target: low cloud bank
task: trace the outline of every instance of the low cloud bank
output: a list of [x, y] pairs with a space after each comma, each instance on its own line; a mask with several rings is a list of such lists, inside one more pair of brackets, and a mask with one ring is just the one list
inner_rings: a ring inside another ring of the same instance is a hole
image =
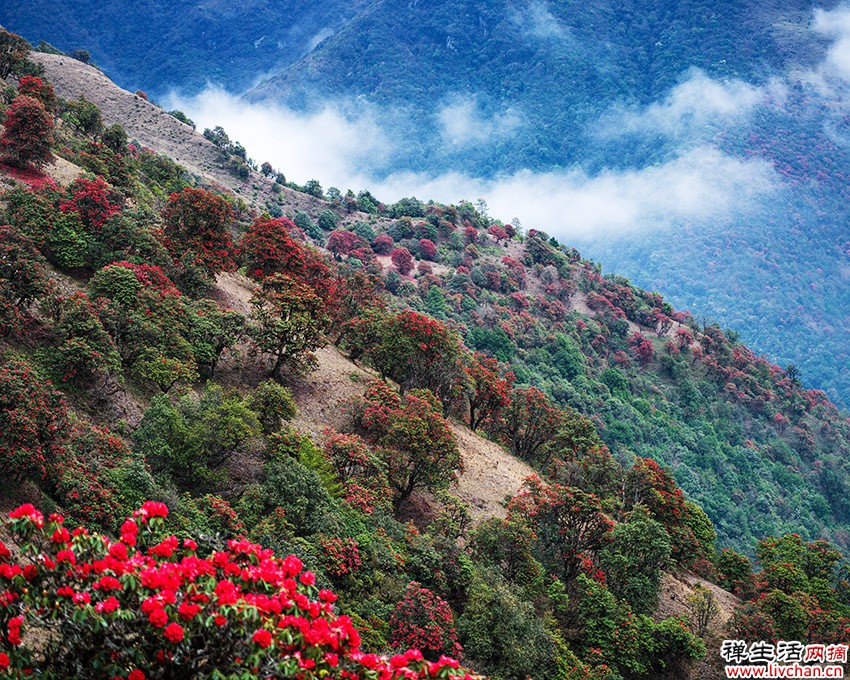
[[736, 79], [724, 82], [713, 79], [700, 70], [694, 69], [686, 80], [677, 86], [662, 100], [640, 109], [627, 109], [615, 106], [607, 115], [603, 116], [595, 131], [598, 136], [614, 138], [629, 134], [660, 134], [683, 143], [689, 140], [699, 140], [709, 133], [725, 126], [744, 122], [757, 107], [769, 101], [781, 101], [785, 93], [785, 84], [778, 78], [765, 87], [758, 87]]
[[[557, 172], [522, 171], [489, 179], [453, 172], [435, 176], [422, 173], [382, 171], [391, 164], [400, 142], [389, 128], [382, 126], [376, 112], [362, 109], [352, 113], [348, 107], [329, 103], [317, 113], [306, 114], [275, 106], [249, 104], [218, 89], [210, 89], [195, 98], [170, 97], [168, 107], [181, 109], [202, 128], [219, 125], [245, 146], [250, 156], [260, 162], [267, 161], [299, 184], [315, 177], [326, 187], [369, 191], [387, 203], [408, 196], [445, 202], [484, 199], [492, 216], [508, 221], [516, 217], [526, 226], [542, 229], [560, 237], [587, 237], [662, 227], [690, 221], [727, 219], [775, 191], [778, 186], [768, 163], [757, 160], [740, 161], [709, 147], [692, 148], [664, 165], [629, 171], [605, 171], [591, 176], [580, 170]], [[469, 100], [447, 105], [464, 113], [450, 130], [461, 144], [481, 143], [474, 123], [479, 114]], [[491, 124], [508, 133], [515, 123], [499, 118]]]
[[527, 170], [488, 180], [452, 173], [434, 177], [409, 173], [392, 175], [377, 183], [376, 195], [392, 199], [413, 195], [449, 202], [482, 198], [487, 202], [490, 214], [506, 221], [517, 216], [525, 226], [541, 229], [561, 237], [588, 238], [664, 228], [678, 224], [728, 220], [754, 207], [756, 203], [779, 190], [771, 165], [759, 160], [740, 161], [709, 148], [698, 148], [666, 164], [636, 171], [606, 172], [591, 176], [581, 171], [539, 173]]
[[818, 9], [814, 12], [813, 30], [821, 35], [831, 38], [833, 42], [828, 51], [825, 59], [817, 72], [826, 79], [835, 78], [850, 82], [850, 6], [844, 4], [830, 11]]
[[210, 87], [195, 97], [186, 97], [173, 94], [166, 98], [166, 108], [182, 110], [195, 122], [199, 130], [222, 126], [231, 138], [240, 142], [257, 162], [269, 162], [289, 179], [303, 184], [309, 179], [317, 179], [325, 186], [367, 188], [373, 172], [384, 164], [397, 146], [397, 141], [391, 139], [372, 113], [360, 107], [355, 115], [346, 112], [342, 106], [330, 102], [315, 113], [306, 114], [278, 106], [250, 104], [217, 87]]
[[518, 111], [510, 108], [500, 114], [488, 116], [482, 111], [475, 96], [457, 96], [441, 108], [437, 114], [440, 136], [445, 147], [454, 150], [479, 146], [509, 138], [515, 135], [522, 125], [522, 117]]
[[[739, 80], [719, 81], [694, 70], [663, 99], [640, 109], [613, 108], [588, 132], [600, 139], [615, 140], [625, 135], [667, 139], [673, 147], [664, 164], [621, 170], [605, 169], [592, 174], [579, 169], [554, 172], [521, 171], [489, 178], [477, 177], [473, 171], [433, 174], [400, 171], [410, 140], [390, 112], [358, 102], [328, 102], [319, 110], [307, 113], [267, 104], [251, 104], [212, 86], [196, 97], [169, 96], [167, 107], [181, 109], [197, 122], [200, 129], [220, 125], [259, 162], [267, 161], [298, 184], [317, 178], [324, 187], [370, 191], [386, 203], [408, 196], [445, 202], [484, 199], [492, 216], [507, 221], [517, 217], [525, 226], [539, 228], [565, 239], [582, 239], [669, 228], [679, 225], [720, 224], [745, 217], [757, 218], [760, 204], [785, 188], [768, 161], [755, 157], [743, 159], [724, 154], [713, 145], [713, 135], [732, 126], [746, 126], [759, 107], [781, 106], [792, 82], [802, 82], [840, 109], [846, 98], [846, 87], [835, 86], [850, 81], [850, 6], [843, 5], [833, 11], [814, 11], [812, 31], [833, 40], [822, 63], [810, 71], [776, 78], [761, 87]], [[435, 154], [477, 148], [501, 139], [521, 138], [526, 126], [520, 109], [508, 109], [494, 116], [485, 114], [475, 93], [454, 96], [436, 106], [419, 137], [433, 140]], [[557, 23], [542, 1], [533, 5], [528, 30], [539, 37], [566, 38], [569, 30]]]

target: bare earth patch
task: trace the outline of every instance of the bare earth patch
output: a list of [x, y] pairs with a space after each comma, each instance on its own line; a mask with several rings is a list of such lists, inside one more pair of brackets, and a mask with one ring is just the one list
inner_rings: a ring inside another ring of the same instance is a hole
[[689, 608], [686, 600], [695, 590], [698, 584], [712, 591], [720, 613], [712, 623], [704, 640], [706, 647], [706, 657], [692, 668], [689, 678], [703, 680], [713, 680], [725, 677], [723, 667], [724, 663], [719, 653], [722, 640], [726, 638], [726, 628], [737, 606], [742, 603], [738, 598], [718, 586], [690, 572], [679, 572], [675, 573], [664, 573], [662, 577], [659, 604], [654, 616], [657, 621], [672, 616], [689, 616]]
[[85, 170], [65, 159], [54, 155], [52, 163], [45, 168], [45, 172], [54, 180], [59, 184], [63, 186], [68, 186], [76, 179], [85, 175]]
[[299, 411], [293, 424], [298, 430], [319, 440], [323, 440], [322, 433], [325, 428], [343, 429], [347, 422], [347, 407], [355, 397], [362, 395], [369, 381], [378, 377], [374, 371], [357, 365], [347, 358], [335, 346], [327, 346], [315, 352], [319, 362], [318, 369], [310, 373], [291, 388]]
[[234, 272], [221, 272], [216, 277], [216, 285], [211, 296], [221, 305], [245, 315], [249, 314], [251, 310], [250, 303], [251, 298], [258, 287], [256, 283], [246, 277]]
[[491, 517], [504, 517], [506, 513], [504, 502], [506, 498], [515, 495], [525, 478], [537, 473], [528, 464], [515, 457], [497, 444], [474, 433], [464, 426], [452, 421], [452, 430], [458, 441], [465, 470], [461, 476], [453, 492], [468, 504], [474, 519], [479, 520]]

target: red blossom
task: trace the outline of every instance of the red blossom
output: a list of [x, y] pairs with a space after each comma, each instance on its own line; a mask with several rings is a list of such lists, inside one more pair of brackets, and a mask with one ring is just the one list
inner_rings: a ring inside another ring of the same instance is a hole
[[268, 630], [264, 629], [260, 629], [255, 632], [252, 637], [252, 641], [260, 647], [264, 649], [268, 648], [272, 642], [272, 635]]
[[[147, 663], [165, 678], [173, 674], [172, 664], [218, 655], [238, 673], [255, 676], [259, 667], [268, 668], [267, 676], [291, 676], [293, 659], [311, 677], [359, 678], [368, 675], [388, 680], [463, 677], [456, 662], [445, 658], [431, 665], [415, 650], [393, 660], [359, 651], [360, 637], [347, 616], [336, 616], [331, 605], [337, 597], [329, 590], [320, 590], [315, 601], [314, 578], [295, 555], [277, 559], [271, 551], [243, 539], [229, 540], [226, 547], [204, 558], [174, 550], [161, 555], [145, 549], [149, 540], [161, 530], [166, 510], [159, 504], [148, 504], [135, 515], [144, 519], [141, 528], [123, 524], [124, 534], [138, 537], [140, 548], [107, 542], [101, 535], [76, 530], [72, 545], [81, 552], [77, 568], [49, 571], [52, 552], [39, 554], [33, 545], [23, 545], [34, 532], [37, 545], [47, 546], [59, 520], [53, 517], [47, 527], [34, 527], [29, 519], [37, 512], [32, 506], [19, 509], [9, 526], [24, 551], [36, 551], [34, 561], [45, 568], [34, 570], [32, 584], [17, 578], [30, 565], [0, 562], [0, 581], [10, 590], [0, 593], [0, 607], [12, 601], [27, 613], [27, 624], [39, 629], [52, 620], [61, 622], [51, 639], [56, 663], [89, 659], [94, 668], [112, 667], [136, 669], [126, 672], [128, 680], [144, 680]], [[23, 668], [33, 652], [22, 641], [23, 615], [8, 620], [0, 644], [10, 643], [0, 660], [4, 667]], [[180, 654], [162, 649], [162, 638], [173, 644], [181, 643]], [[42, 670], [51, 674], [54, 658], [44, 659]], [[243, 652], [246, 638], [255, 644], [250, 657]], [[438, 621], [445, 618], [440, 601], [435, 600]], [[112, 617], [104, 628], [103, 617], [121, 611], [121, 616]], [[149, 635], [151, 627], [162, 631], [163, 637]], [[169, 623], [169, 611], [181, 621]], [[172, 545], [170, 537], [156, 545]], [[52, 599], [45, 599], [44, 592], [54, 592]]]
[[172, 623], [167, 626], [164, 631], [164, 636], [173, 643], [178, 643], [184, 639], [184, 631], [183, 627], [176, 623]]
[[148, 619], [151, 625], [157, 628], [162, 628], [166, 625], [168, 620], [168, 616], [164, 609], [158, 608], [152, 611], [149, 616]]
[[168, 508], [164, 503], [151, 501], [147, 501], [142, 506], [138, 514], [142, 518], [142, 522], [149, 518], [160, 517], [165, 518], [168, 514]]
[[8, 625], [8, 633], [7, 637], [10, 644], [16, 646], [20, 645], [22, 641], [20, 632], [23, 622], [23, 616], [16, 616], [9, 620]]

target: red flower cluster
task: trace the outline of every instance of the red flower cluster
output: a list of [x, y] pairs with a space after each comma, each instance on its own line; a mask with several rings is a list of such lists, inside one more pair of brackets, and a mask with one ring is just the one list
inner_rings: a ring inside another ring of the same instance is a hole
[[[452, 613], [448, 604], [429, 590], [416, 582], [410, 582], [406, 590], [404, 599], [398, 603], [390, 619], [391, 636], [390, 641], [394, 646], [404, 646], [411, 645], [424, 650], [439, 653], [448, 653], [459, 658], [463, 652], [458, 640]], [[403, 665], [409, 660], [407, 655], [397, 655], [390, 660], [391, 666], [397, 663]]]
[[[68, 676], [84, 671], [96, 677], [144, 680], [146, 673], [200, 676], [215, 668], [224, 674], [245, 677], [280, 677], [388, 680], [465, 677], [457, 662], [445, 657], [434, 663], [425, 662], [417, 650], [388, 659], [359, 651], [360, 636], [348, 617], [333, 612], [334, 593], [315, 589], [315, 575], [305, 570], [298, 557], [277, 558], [272, 551], [243, 540], [230, 540], [227, 549], [200, 557], [193, 541], [163, 535], [168, 509], [162, 503], [148, 502], [121, 526], [121, 542], [115, 542], [81, 528], [68, 535], [61, 516], [53, 515], [47, 520], [30, 504], [10, 512], [9, 528], [27, 558], [23, 565], [13, 560], [10, 551], [0, 543], [0, 671]], [[23, 626], [45, 632], [39, 644], [31, 648], [22, 638]]]
[[69, 190], [70, 198], [59, 205], [60, 210], [64, 213], [74, 212], [78, 214], [88, 233], [98, 233], [107, 220], [121, 211], [120, 200], [115, 193], [103, 179], [99, 177], [93, 180], [82, 178], [75, 180]]

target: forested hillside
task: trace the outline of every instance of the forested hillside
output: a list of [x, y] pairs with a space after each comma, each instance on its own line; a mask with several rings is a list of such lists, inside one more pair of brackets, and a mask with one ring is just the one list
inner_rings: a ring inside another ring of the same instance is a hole
[[842, 641], [850, 624], [850, 603], [840, 549], [847, 550], [849, 422], [822, 393], [802, 387], [797, 376], [756, 356], [730, 331], [698, 322], [653, 294], [611, 275], [547, 234], [491, 219], [467, 201], [446, 205], [409, 198], [386, 205], [367, 192], [325, 192], [317, 181], [295, 188], [270, 166], [254, 173], [238, 144], [212, 132], [212, 143], [182, 144], [197, 174], [128, 135], [123, 123], [157, 128], [159, 113], [122, 121], [111, 83], [101, 82], [112, 119], [88, 100], [71, 97], [72, 76], [56, 90], [18, 36], [0, 33], [8, 79], [2, 90], [0, 233], [0, 473], [0, 507], [11, 511], [0, 541], [0, 671], [56, 677], [262, 677], [471, 678], [461, 665], [493, 678], [615, 679], [713, 677], [720, 639]]
[[[255, 2], [238, 10], [220, 3], [181, 5], [122, 3], [6, 3], [1, 20], [32, 40], [45, 39], [68, 53], [83, 48], [122, 86], [160, 98], [174, 90], [193, 94], [215, 83], [261, 106], [284, 105], [306, 116], [328, 105], [377, 122], [393, 148], [369, 155], [364, 170], [378, 181], [400, 172], [419, 171], [429, 178], [459, 171], [469, 182], [498, 182], [513, 173], [529, 188], [513, 214], [543, 214], [546, 230], [581, 248], [586, 255], [702, 317], [739, 330], [746, 343], [779, 365], [795, 364], [807, 385], [823, 389], [837, 404], [850, 404], [850, 382], [843, 339], [848, 331], [845, 179], [847, 175], [845, 76], [840, 57], [846, 6], [835, 2], [716, 3], [692, 1], [647, 7], [639, 3], [534, 3], [521, 7], [509, 2], [374, 2], [310, 5]], [[628, 224], [599, 217], [597, 229], [587, 230], [556, 207], [558, 192], [575, 192], [578, 207], [586, 195], [592, 206], [596, 182], [620, 182], [619, 200], [629, 205], [629, 183], [654, 174], [694, 174], [681, 199], [704, 205], [683, 211], [666, 199], [660, 212], [638, 191], [637, 206], [623, 208]]]

